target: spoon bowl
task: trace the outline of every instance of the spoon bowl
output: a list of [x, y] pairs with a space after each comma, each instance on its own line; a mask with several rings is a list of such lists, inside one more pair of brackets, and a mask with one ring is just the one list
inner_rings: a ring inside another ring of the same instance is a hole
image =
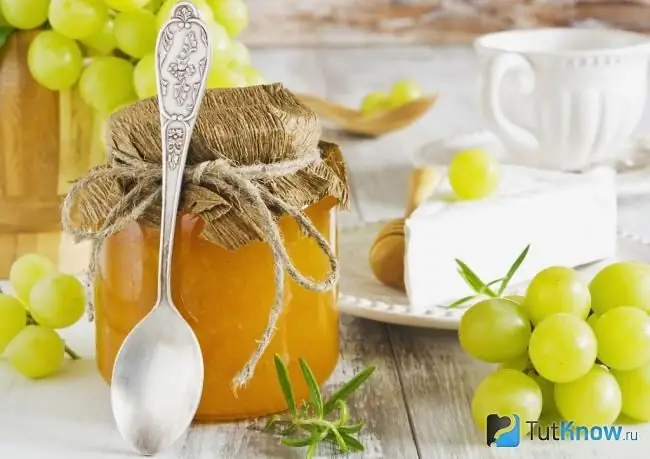
[[170, 447], [178, 438], [177, 433], [186, 430], [197, 409], [201, 397], [204, 371], [202, 353], [195, 335], [187, 323], [169, 303], [161, 302], [128, 335], [117, 357], [111, 385], [111, 397], [113, 401], [113, 412], [120, 434], [144, 455], [151, 455]]
[[437, 99], [437, 95], [433, 95], [422, 97], [397, 107], [384, 110], [371, 115], [364, 115], [358, 110], [352, 109], [333, 101], [306, 94], [296, 94], [298, 99], [321, 117], [330, 121], [345, 131], [359, 135], [375, 137], [405, 128], [413, 123], [423, 115], [433, 106]]

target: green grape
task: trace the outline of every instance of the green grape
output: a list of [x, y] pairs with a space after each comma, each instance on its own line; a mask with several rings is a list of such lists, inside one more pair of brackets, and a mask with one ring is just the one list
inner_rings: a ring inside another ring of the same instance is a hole
[[239, 73], [227, 67], [223, 68], [217, 67], [212, 67], [208, 75], [207, 83], [207, 87], [211, 89], [214, 88], [222, 88], [243, 87], [247, 85], [246, 79]]
[[6, 20], [6, 19], [3, 14], [1, 4], [1, 0], [0, 1], [0, 27], [2, 27], [10, 25]]
[[237, 70], [243, 75], [246, 80], [247, 85], [250, 86], [262, 85], [266, 83], [266, 80], [262, 74], [256, 69], [250, 66], [245, 66]]
[[525, 372], [530, 369], [532, 369], [532, 365], [530, 362], [528, 354], [524, 352], [524, 354], [504, 362], [499, 365], [497, 369], [513, 369], [518, 371]]
[[29, 325], [20, 332], [8, 346], [6, 352], [9, 363], [20, 373], [24, 376], [29, 378], [36, 379], [49, 376], [57, 372], [60, 368], [64, 360], [65, 344], [58, 334], [54, 330], [38, 325]]
[[76, 277], [66, 274], [58, 274], [45, 277], [35, 284], [31, 291], [29, 298], [30, 311], [35, 320], [41, 325], [57, 329], [69, 327], [77, 322], [83, 315], [86, 304], [84, 288], [80, 281]]
[[464, 350], [473, 357], [486, 362], [495, 363], [504, 362], [515, 358], [525, 353], [531, 334], [531, 326], [528, 318], [518, 306], [510, 301], [497, 298], [482, 301], [469, 308], [462, 316], [459, 327], [459, 337], [460, 343]]
[[459, 198], [464, 200], [484, 198], [492, 194], [497, 190], [500, 179], [500, 166], [497, 160], [485, 150], [481, 149], [472, 149], [459, 152], [453, 158], [450, 164], [448, 173], [450, 185], [455, 193]]
[[232, 37], [237, 36], [241, 31], [245, 29], [249, 21], [249, 15], [248, 8], [244, 2], [240, 0], [208, 0], [214, 14], [214, 18], [225, 28]]
[[555, 384], [539, 375], [535, 374], [530, 376], [538, 385], [542, 393], [543, 404], [542, 409], [542, 415], [550, 416], [551, 415], [557, 414], [557, 409], [554, 396], [554, 390]]
[[0, 354], [1, 356], [6, 347], [15, 337], [20, 331], [24, 329], [27, 323], [27, 313], [22, 303], [17, 299], [8, 295], [0, 293]]
[[231, 64], [238, 67], [245, 67], [251, 65], [251, 58], [250, 53], [247, 47], [241, 42], [237, 40], [231, 40]]
[[134, 84], [136, 93], [140, 100], [156, 96], [157, 94], [157, 86], [155, 64], [155, 53], [151, 53], [146, 55], [136, 64], [134, 72]]
[[31, 42], [28, 51], [28, 67], [33, 78], [41, 85], [53, 91], [58, 91], [71, 88], [79, 79], [82, 69], [83, 60], [81, 50], [75, 41], [52, 30], [48, 30], [39, 33]]
[[594, 365], [597, 354], [597, 342], [593, 331], [585, 321], [572, 314], [561, 313], [550, 316], [538, 324], [533, 331], [529, 343], [529, 356], [537, 372], [547, 380], [557, 383], [564, 383], [573, 381], [585, 375]]
[[163, 2], [163, 0], [151, 0], [146, 4], [144, 8], [155, 13], [157, 13], [161, 6]]
[[128, 55], [136, 58], [140, 58], [146, 54], [154, 51], [156, 45], [157, 35], [157, 31], [156, 16], [150, 11], [143, 9], [119, 13], [115, 18], [114, 31], [115, 38], [118, 48]]
[[630, 306], [642, 309], [650, 313], [650, 265], [638, 262], [618, 262], [603, 268], [592, 280], [590, 286], [593, 310], [598, 313], [603, 313], [610, 309], [620, 306]]
[[18, 298], [27, 303], [32, 288], [39, 280], [48, 275], [56, 273], [57, 269], [55, 265], [47, 258], [41, 255], [35, 254], [26, 254], [17, 259], [12, 265], [10, 269], [9, 278], [12, 287]]
[[80, 95], [85, 102], [95, 109], [103, 113], [111, 113], [121, 107], [137, 100], [133, 80], [134, 66], [127, 60], [112, 56], [95, 58], [83, 71], [79, 83]]
[[402, 80], [394, 84], [391, 90], [390, 99], [390, 105], [393, 107], [397, 107], [422, 97], [422, 90], [418, 84], [409, 80]]
[[524, 304], [525, 297], [521, 295], [507, 295], [509, 296], [505, 296], [504, 298], [514, 302], [517, 304], [522, 305]]
[[51, 0], [49, 11], [49, 22], [53, 29], [66, 36], [73, 39], [80, 39], [88, 37], [100, 31], [103, 27], [108, 18], [108, 8], [103, 0]]
[[104, 0], [108, 7], [120, 12], [125, 11], [130, 11], [137, 10], [146, 6], [149, 2], [149, 0]]
[[389, 95], [383, 92], [379, 91], [374, 91], [367, 94], [363, 99], [361, 103], [360, 110], [361, 114], [365, 116], [370, 116], [380, 112], [384, 110], [389, 107]]
[[45, 23], [48, 17], [48, 11], [50, 0], [0, 0], [0, 14], [7, 23], [12, 26], [19, 29], [33, 29], [38, 27]]
[[595, 330], [594, 328], [596, 323], [600, 317], [600, 314], [593, 313], [587, 318], [587, 322], [593, 330]]
[[612, 373], [615, 377], [621, 390], [622, 396], [622, 413], [634, 419], [645, 422], [650, 421], [650, 362], [642, 367], [629, 371], [620, 371], [612, 370]]
[[555, 403], [559, 412], [564, 419], [574, 421], [576, 425], [594, 426], [599, 425], [609, 425], [615, 422], [621, 412], [622, 404], [622, 397], [620, 388], [614, 376], [606, 369], [596, 364], [585, 375], [574, 381], [555, 385], [554, 391]]
[[598, 357], [601, 362], [611, 368], [622, 371], [632, 370], [641, 367], [650, 361], [650, 317], [642, 310], [632, 307], [621, 306], [610, 310], [601, 315], [594, 327], [594, 331], [598, 342]]
[[521, 372], [510, 369], [501, 369], [490, 374], [478, 385], [473, 397], [471, 407], [473, 418], [476, 424], [482, 431], [486, 431], [486, 422], [488, 414], [509, 415], [518, 414], [520, 421], [521, 436], [527, 434], [530, 430], [530, 424], [526, 421], [537, 421], [541, 415], [543, 403], [541, 390], [538, 384], [530, 377]]
[[[165, 0], [162, 4], [157, 14], [157, 24], [158, 28], [162, 27], [169, 19], [170, 21], [172, 11], [175, 5], [182, 1], [187, 1], [185, 0]], [[202, 21], [206, 23], [214, 22], [214, 15], [212, 9], [205, 0], [189, 0], [191, 4], [192, 2], [197, 8]]]
[[533, 324], [537, 324], [547, 317], [557, 313], [568, 313], [573, 314], [582, 319], [586, 319], [590, 311], [590, 294], [587, 284], [583, 282], [578, 273], [569, 267], [555, 266], [544, 269], [537, 274], [530, 283], [526, 292], [524, 303]]
[[211, 40], [211, 58], [210, 67], [226, 67], [232, 61], [232, 42], [226, 30], [222, 26], [215, 22], [211, 22], [207, 24]]
[[117, 44], [114, 32], [114, 19], [109, 19], [104, 24], [100, 31], [90, 36], [80, 40], [81, 43], [87, 47], [99, 53], [99, 55], [109, 55], [117, 46]]

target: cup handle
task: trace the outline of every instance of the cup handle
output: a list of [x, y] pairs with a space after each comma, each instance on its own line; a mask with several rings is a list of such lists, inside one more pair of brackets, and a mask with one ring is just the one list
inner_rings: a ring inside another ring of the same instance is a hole
[[519, 145], [520, 149], [530, 153], [536, 150], [539, 144], [535, 135], [529, 130], [514, 122], [505, 115], [499, 97], [499, 91], [502, 85], [504, 77], [511, 71], [520, 71], [534, 76], [534, 71], [531, 63], [521, 55], [513, 53], [496, 54], [487, 65], [487, 70], [484, 75], [484, 83], [482, 91], [484, 115], [487, 121], [499, 136], [508, 138], [512, 143]]

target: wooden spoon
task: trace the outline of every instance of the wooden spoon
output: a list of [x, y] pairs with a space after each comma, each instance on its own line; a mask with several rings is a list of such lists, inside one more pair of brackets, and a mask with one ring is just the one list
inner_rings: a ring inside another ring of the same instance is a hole
[[404, 128], [413, 123], [425, 113], [437, 101], [437, 95], [425, 96], [397, 107], [384, 110], [372, 115], [364, 115], [358, 110], [351, 109], [338, 103], [310, 95], [302, 94], [296, 94], [297, 98], [319, 116], [332, 122], [345, 131], [356, 134], [374, 137]]
[[404, 276], [404, 266], [405, 244], [404, 222], [435, 190], [442, 176], [434, 167], [426, 166], [414, 170], [410, 179], [409, 195], [405, 211], [404, 218], [389, 221], [380, 230], [371, 246], [369, 259], [372, 272], [379, 281], [385, 285], [400, 290], [405, 291]]

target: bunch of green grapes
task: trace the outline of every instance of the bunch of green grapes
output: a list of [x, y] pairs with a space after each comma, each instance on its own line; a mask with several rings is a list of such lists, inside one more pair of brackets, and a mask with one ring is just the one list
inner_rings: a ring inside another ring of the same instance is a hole
[[422, 90], [416, 82], [408, 80], [402, 80], [395, 83], [392, 87], [390, 92], [376, 91], [371, 92], [365, 96], [361, 103], [360, 112], [365, 116], [371, 116], [386, 110], [390, 108], [394, 108], [398, 107], [422, 97]]
[[[42, 29], [32, 41], [28, 51], [28, 65], [32, 76], [41, 85], [53, 91], [61, 91], [77, 87], [83, 100], [100, 113], [108, 114], [137, 100], [157, 96], [154, 53], [159, 29], [169, 19], [172, 9], [180, 0], [0, 0], [0, 15], [6, 23], [17, 29]], [[242, 0], [192, 0], [209, 26], [212, 46], [211, 67], [208, 78], [208, 88], [245, 86], [263, 84], [264, 77], [252, 66], [248, 49], [236, 38], [247, 25], [249, 18], [247, 6]]]
[[15, 295], [0, 292], [0, 357], [4, 354], [13, 368], [26, 377], [36, 379], [50, 376], [59, 370], [64, 361], [65, 353], [76, 359], [77, 355], [67, 347], [56, 330], [70, 327], [79, 321], [84, 313], [86, 305], [85, 291], [80, 281], [74, 276], [58, 273], [54, 264], [44, 256], [35, 254], [27, 254], [16, 260], [10, 269], [10, 282]]
[[531, 426], [524, 421], [536, 421], [543, 415], [555, 416], [586, 426], [613, 424], [622, 414], [639, 421], [650, 421], [650, 265], [637, 262], [617, 262], [604, 268], [587, 284], [574, 269], [557, 266], [544, 269], [535, 276], [521, 297], [489, 298], [470, 307], [462, 317], [459, 329], [460, 342], [465, 351], [475, 358], [500, 366], [476, 388], [472, 403], [474, 421], [484, 430], [487, 415], [493, 413], [504, 415], [519, 414], [523, 435]]

